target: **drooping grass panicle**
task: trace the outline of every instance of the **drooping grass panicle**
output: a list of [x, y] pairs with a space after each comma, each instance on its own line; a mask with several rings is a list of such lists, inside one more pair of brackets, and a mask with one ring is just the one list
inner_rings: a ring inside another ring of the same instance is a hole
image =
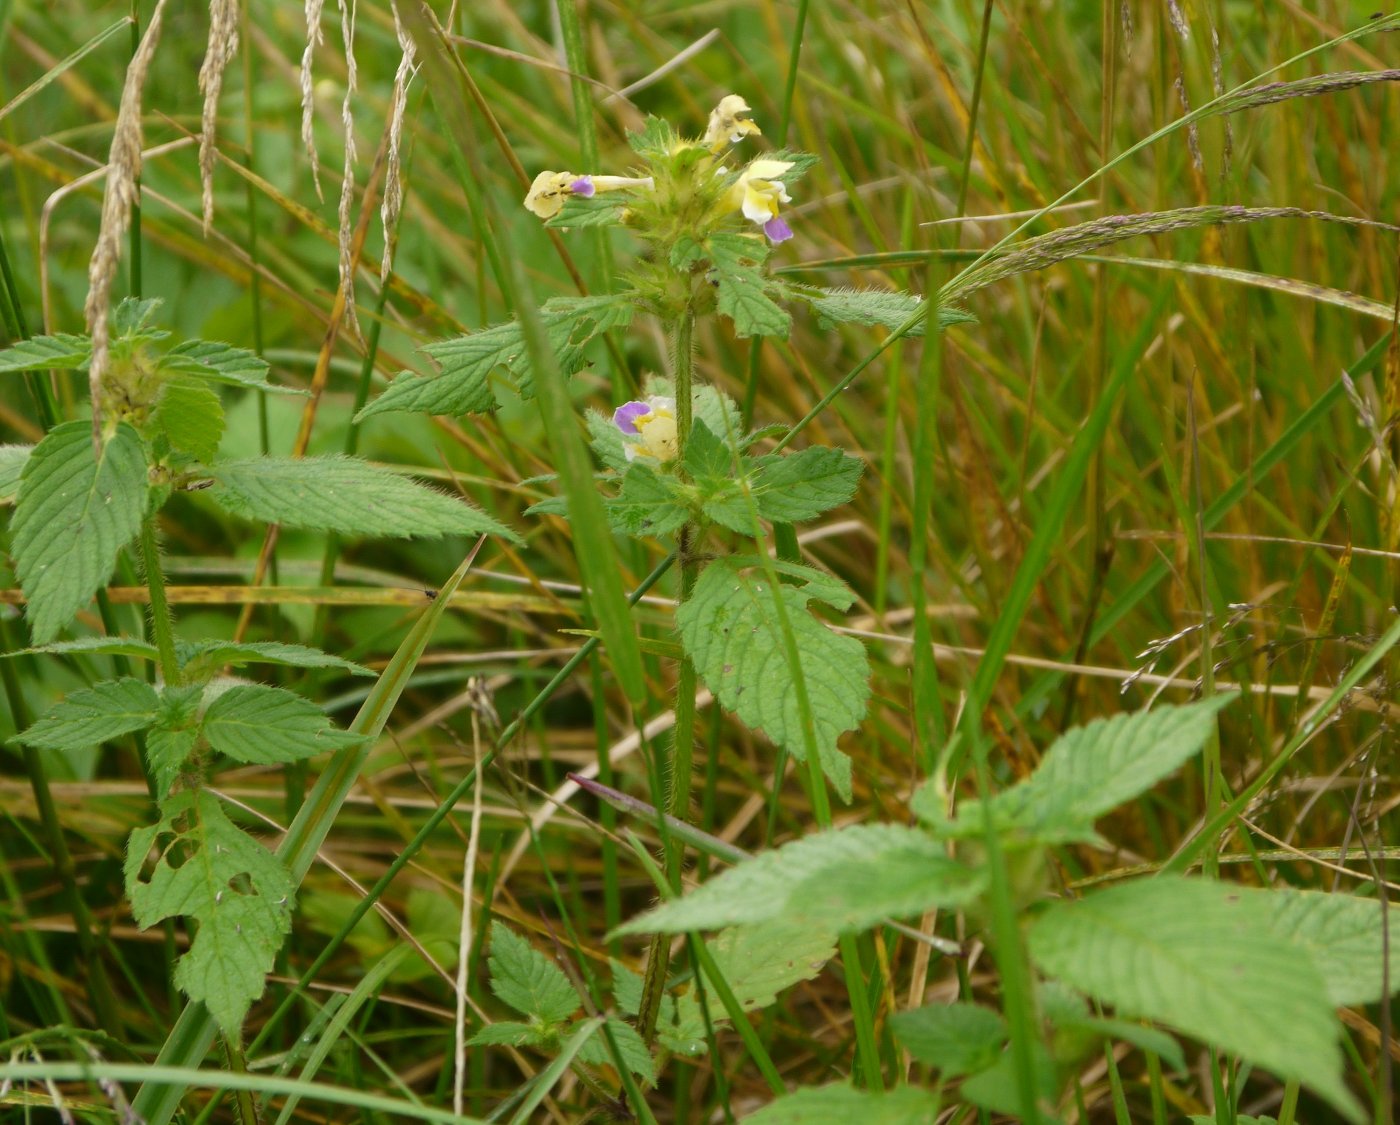
[[166, 0], [158, 0], [127, 70], [108, 160], [106, 185], [97, 241], [89, 265], [89, 289], [84, 310], [87, 329], [92, 341], [89, 382], [93, 414], [94, 443], [100, 442], [102, 410], [101, 384], [110, 360], [109, 314], [111, 287], [119, 264], [123, 238], [128, 228], [142, 166], [141, 104], [145, 81], [160, 37]]
[[396, 37], [402, 53], [395, 75], [391, 98], [386, 180], [381, 209], [385, 246], [381, 269], [381, 282], [387, 282], [397, 241], [397, 226], [403, 198], [401, 149], [404, 117], [408, 85], [415, 72], [415, 47], [412, 39], [405, 30], [400, 19], [398, 2], [392, 4]]
[[355, 335], [359, 336], [359, 326], [355, 308], [354, 287], [355, 260], [351, 216], [352, 202], [355, 185], [354, 169], [357, 159], [354, 131], [353, 101], [357, 87], [357, 66], [354, 52], [356, 0], [337, 0], [342, 22], [342, 35], [346, 66], [346, 85], [341, 114], [344, 137], [344, 155], [343, 174], [338, 213], [339, 279], [344, 298], [346, 324]]
[[964, 272], [942, 297], [947, 301], [1010, 276], [1039, 269], [1139, 235], [1156, 234], [1213, 225], [1256, 222], [1269, 219], [1292, 218], [1311, 219], [1343, 224], [1397, 230], [1396, 226], [1375, 221], [1292, 207], [1251, 208], [1238, 205], [1210, 205], [1136, 214], [1106, 216], [1028, 239], [1012, 249]]
[[313, 66], [315, 49], [322, 43], [321, 19], [324, 0], [305, 0], [306, 42], [302, 57], [299, 76], [302, 108], [301, 139], [309, 160], [315, 190], [318, 198], [323, 198], [319, 175], [319, 159], [314, 136], [314, 99]]
[[202, 193], [203, 234], [208, 237], [212, 226], [214, 211], [213, 177], [216, 158], [215, 146], [218, 106], [225, 70], [238, 50], [238, 42], [239, 0], [209, 0], [210, 26], [207, 46], [199, 77], [199, 87], [204, 96], [199, 159]]
[[1400, 81], [1400, 67], [1373, 71], [1328, 73], [1298, 80], [1274, 82], [1252, 87], [1225, 98], [1210, 110], [1212, 114], [1229, 114], [1295, 98], [1317, 96], [1380, 83]]

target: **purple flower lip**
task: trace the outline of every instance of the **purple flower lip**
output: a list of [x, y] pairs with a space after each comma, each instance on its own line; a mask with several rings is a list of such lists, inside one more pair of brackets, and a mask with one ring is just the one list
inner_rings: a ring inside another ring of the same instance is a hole
[[622, 433], [635, 436], [639, 432], [636, 426], [636, 420], [651, 413], [652, 409], [646, 402], [636, 401], [629, 401], [616, 409], [613, 415], [613, 422]]
[[787, 223], [779, 216], [775, 215], [763, 225], [764, 233], [772, 243], [780, 243], [793, 237], [793, 232]]
[[569, 183], [569, 191], [573, 194], [585, 198], [590, 198], [595, 195], [596, 189], [591, 176], [583, 175]]

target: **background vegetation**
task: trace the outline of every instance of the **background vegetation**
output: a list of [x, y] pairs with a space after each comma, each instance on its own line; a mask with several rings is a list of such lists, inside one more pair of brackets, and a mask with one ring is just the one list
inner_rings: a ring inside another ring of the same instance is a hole
[[[491, 539], [448, 608], [309, 877], [272, 986], [247, 1023], [254, 1074], [302, 1066], [291, 1050], [308, 1034], [329, 1049], [317, 1079], [355, 1092], [352, 1109], [306, 1098], [292, 1110], [300, 1120], [392, 1119], [369, 1095], [449, 1105], [464, 853], [476, 835], [469, 1027], [508, 1014], [491, 990], [480, 936], [499, 918], [578, 973], [639, 962], [642, 944], [607, 934], [652, 901], [653, 886], [621, 831], [656, 845], [654, 825], [574, 792], [564, 775], [579, 771], [651, 803], [675, 674], [669, 576], [637, 605], [652, 702], [634, 709], [595, 653], [533, 709], [484, 774], [479, 809], [460, 782], [594, 628], [567, 522], [522, 512], [553, 492], [546, 434], [533, 402], [467, 418], [386, 415], [352, 426], [354, 410], [402, 369], [428, 370], [417, 346], [509, 318], [490, 259], [518, 258], [539, 298], [605, 288], [635, 250], [625, 234], [556, 238], [519, 204], [539, 168], [625, 171], [625, 135], [654, 113], [695, 134], [721, 94], [744, 94], [767, 137], [820, 157], [788, 214], [797, 233], [772, 259], [793, 280], [926, 291], [1113, 161], [1019, 238], [1111, 216], [1210, 206], [1295, 209], [1269, 217], [1222, 211], [1152, 221], [1131, 241], [1099, 223], [1061, 254], [1036, 253], [962, 302], [977, 322], [952, 328], [927, 360], [916, 340], [895, 342], [812, 422], [809, 439], [858, 453], [869, 465], [853, 503], [801, 533], [804, 559], [848, 581], [859, 600], [841, 624], [868, 644], [876, 696], [862, 727], [842, 744], [854, 760], [855, 798], [836, 822], [902, 822], [983, 669], [994, 787], [1025, 777], [1058, 733], [1093, 716], [1242, 687], [1208, 755], [1100, 825], [1108, 846], [1060, 848], [1052, 883], [1070, 891], [1166, 860], [1223, 798], [1245, 787], [1305, 722], [1317, 732], [1211, 849], [1250, 882], [1377, 893], [1396, 829], [1389, 655], [1337, 709], [1311, 710], [1393, 622], [1396, 601], [1400, 370], [1394, 343], [1397, 94], [1386, 81], [1293, 87], [1114, 158], [1186, 112], [1370, 18], [1347, 3], [1066, 3], [580, 4], [590, 95], [580, 121], [553, 5], [486, 0], [438, 12], [475, 90], [429, 96], [422, 73], [409, 87], [401, 144], [390, 136], [392, 86], [401, 55], [387, 1], [355, 7], [352, 73], [334, 5], [323, 12], [311, 87], [320, 190], [300, 138], [302, 6], [246, 0], [219, 108], [213, 227], [201, 230], [199, 73], [211, 21], [203, 5], [172, 5], [146, 81], [141, 204], [114, 293], [161, 298], [164, 328], [257, 350], [302, 397], [225, 393], [227, 454], [355, 451], [460, 492], [526, 537], [523, 547]], [[151, 812], [135, 745], [25, 757], [0, 749], [0, 1007], [15, 1060], [151, 1062], [182, 1005], [167, 972], [184, 939], [179, 926], [136, 929], [121, 890], [124, 840]], [[103, 183], [126, 68], [152, 5], [61, 1], [0, 10], [0, 177], [10, 336], [81, 330]], [[472, 544], [461, 539], [347, 541], [234, 520], [194, 492], [171, 501], [161, 523], [179, 636], [303, 641], [380, 670]], [[978, 920], [940, 914], [925, 929], [966, 945], [952, 958], [888, 929], [861, 939], [870, 1011], [854, 1014], [835, 971], [795, 987], [754, 1021], [757, 1042], [790, 1088], [849, 1077], [854, 1037], [874, 1033], [889, 1085], [911, 1073], [888, 1017], [927, 1000], [998, 996]], [[789, 341], [750, 345], [719, 325], [698, 341], [698, 375], [748, 405], [756, 422], [792, 424], [869, 354], [883, 329], [824, 329], [802, 314]], [[748, 851], [804, 835], [814, 822], [805, 786], [766, 741], [705, 707], [692, 821]], [[1129, 1045], [1083, 1066], [1066, 1120], [1164, 1120], [1214, 1103], [1209, 1060], [1165, 1078]], [[727, 1030], [711, 1055], [673, 1060], [649, 1103], [661, 1121], [738, 1118], [771, 1098], [749, 1042]], [[120, 671], [112, 657], [7, 658], [6, 738], [68, 691]], [[667, 364], [661, 327], [639, 324], [572, 381], [578, 409], [611, 409]], [[251, 826], [288, 824], [318, 766], [225, 771], [218, 788]], [[1349, 1081], [1384, 1121], [1391, 1041], [1387, 1012], [1375, 1006], [1345, 1012]], [[1047, 503], [1068, 445], [1108, 381], [1128, 379], [1083, 491], [1064, 512]], [[472, 1049], [466, 1111], [483, 1116], [529, 1087], [547, 1056]], [[358, 903], [455, 789], [455, 806], [292, 1005], [279, 1005]], [[1397, 37], [1381, 33], [1333, 45], [1270, 77], [1393, 71]], [[280, 679], [347, 723], [367, 690], [351, 677], [284, 668]], [[983, 658], [1026, 555], [1049, 532], [1042, 571], [1008, 648]], [[0, 438], [30, 444], [43, 434], [32, 400], [16, 378], [0, 390]], [[566, 1075], [535, 1112], [545, 1121], [604, 1111], [597, 1092]], [[142, 634], [144, 589], [124, 563], [110, 593], [110, 628]], [[401, 151], [403, 196], [387, 283], [381, 210], [389, 148]], [[1274, 1113], [1284, 1088], [1260, 1072], [1240, 1077], [1239, 1109]], [[0, 610], [7, 650], [28, 644], [14, 576], [5, 571]], [[120, 1115], [113, 1092], [79, 1082], [62, 1087], [74, 1113]], [[343, 102], [354, 73], [349, 122], [358, 150], [342, 239]], [[625, 544], [623, 585], [634, 590], [666, 549]], [[189, 1117], [231, 1119], [236, 1099], [196, 1089], [184, 1101]], [[52, 1103], [58, 1087], [11, 1086], [3, 1112]], [[355, 331], [336, 281], [343, 243], [355, 262]], [[69, 416], [81, 417], [85, 380], [56, 382]], [[329, 1035], [318, 1012], [346, 991], [355, 997]], [[405, 940], [416, 954], [368, 977]], [[95, 606], [75, 631], [102, 631]], [[473, 145], [471, 178], [453, 153]], [[1305, 1121], [1328, 1115], [1303, 1095]]]

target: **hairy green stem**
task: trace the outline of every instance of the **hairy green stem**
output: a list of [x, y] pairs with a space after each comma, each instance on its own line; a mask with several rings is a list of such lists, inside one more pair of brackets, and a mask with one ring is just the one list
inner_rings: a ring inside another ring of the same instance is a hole
[[166, 596], [165, 583], [155, 531], [155, 516], [143, 520], [141, 534], [142, 562], [146, 586], [149, 592], [151, 622], [159, 656], [162, 677], [167, 685], [177, 685], [180, 679], [180, 671], [174, 645], [173, 621]]
[[[690, 797], [695, 727], [695, 700], [699, 681], [690, 657], [682, 656], [675, 696], [673, 737], [665, 812], [683, 819]], [[695, 313], [688, 305], [678, 321], [675, 338], [674, 379], [677, 431], [677, 471], [683, 473], [684, 457], [693, 422], [693, 341]], [[653, 937], [648, 950], [637, 1029], [647, 1043], [653, 1040], [669, 963], [669, 937], [659, 934]], [[681, 567], [679, 600], [684, 603], [693, 591], [699, 567], [694, 556], [696, 526], [688, 523], [678, 533], [678, 555]], [[684, 843], [663, 834], [668, 881], [678, 889]]]

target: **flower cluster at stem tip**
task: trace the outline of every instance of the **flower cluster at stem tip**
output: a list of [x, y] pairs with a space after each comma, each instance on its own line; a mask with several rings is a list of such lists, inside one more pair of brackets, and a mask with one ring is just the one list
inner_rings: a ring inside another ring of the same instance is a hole
[[[654, 161], [653, 175], [623, 176], [544, 171], [535, 176], [523, 205], [542, 220], [556, 217], [571, 197], [590, 199], [603, 192], [622, 191], [651, 194], [656, 201], [667, 200], [673, 210], [689, 210], [690, 227], [706, 227], [737, 211], [761, 229], [771, 243], [778, 243], [793, 237], [793, 231], [780, 214], [780, 205], [791, 201], [782, 178], [795, 165], [790, 161], [756, 157], [731, 183], [729, 170], [718, 162], [728, 149], [747, 137], [761, 135], [761, 128], [751, 119], [751, 109], [741, 95], [729, 94], [711, 111], [705, 135], [700, 140], [677, 140], [666, 160]], [[685, 232], [696, 238], [706, 231], [693, 229]]]

